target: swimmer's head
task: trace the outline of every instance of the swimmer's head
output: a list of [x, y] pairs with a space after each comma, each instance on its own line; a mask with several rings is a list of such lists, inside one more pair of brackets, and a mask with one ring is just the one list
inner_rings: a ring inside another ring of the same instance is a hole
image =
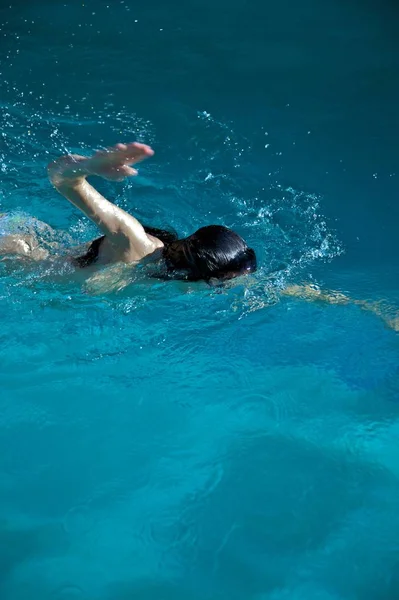
[[257, 267], [256, 256], [253, 249], [248, 247], [244, 240], [237, 234], [224, 226], [212, 225], [200, 229], [190, 236], [181, 240], [177, 240], [165, 245], [163, 255], [166, 261], [168, 272], [175, 274], [176, 278], [192, 281], [204, 280], [209, 282], [213, 279], [220, 280], [227, 280], [238, 276], [255, 272]]

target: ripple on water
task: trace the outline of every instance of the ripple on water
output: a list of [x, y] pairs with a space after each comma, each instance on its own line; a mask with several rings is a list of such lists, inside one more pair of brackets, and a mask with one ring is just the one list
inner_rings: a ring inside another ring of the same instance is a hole
[[342, 597], [328, 591], [315, 586], [305, 584], [296, 586], [288, 587], [281, 589], [275, 590], [269, 595], [258, 595], [252, 600], [342, 600]]
[[168, 511], [158, 516], [156, 521], [152, 520], [147, 526], [142, 538], [145, 543], [150, 545], [155, 544], [164, 549], [164, 554], [181, 545], [188, 544], [195, 545], [197, 540], [197, 532], [194, 522], [184, 522], [175, 511]]
[[51, 592], [49, 596], [49, 600], [88, 600], [89, 596], [79, 587], [73, 584], [66, 584], [56, 588], [56, 589]]
[[154, 578], [150, 580], [140, 580], [129, 582], [116, 582], [108, 587], [108, 594], [105, 596], [106, 600], [200, 600], [200, 597], [190, 589], [187, 589], [184, 584], [179, 585], [179, 582], [171, 581], [158, 581]]
[[259, 427], [263, 428], [264, 424], [264, 419], [266, 419], [277, 426], [283, 421], [285, 420], [289, 413], [288, 404], [283, 400], [282, 402], [271, 393], [269, 392], [257, 392], [253, 393], [242, 395], [239, 409], [240, 411], [240, 420], [243, 424], [247, 422], [257, 423]]
[[88, 506], [84, 505], [76, 506], [69, 509], [65, 515], [63, 521], [63, 528], [68, 535], [76, 536], [83, 535], [90, 531], [94, 525], [94, 517], [92, 512]]

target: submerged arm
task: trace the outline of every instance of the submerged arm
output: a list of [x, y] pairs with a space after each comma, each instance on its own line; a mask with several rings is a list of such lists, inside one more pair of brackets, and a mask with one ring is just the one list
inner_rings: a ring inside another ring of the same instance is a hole
[[388, 327], [399, 332], [399, 314], [391, 316], [390, 311], [390, 307], [384, 306], [382, 302], [371, 302], [360, 300], [353, 300], [340, 292], [332, 291], [324, 291], [314, 284], [308, 284], [306, 285], [291, 285], [282, 290], [282, 295], [293, 296], [308, 301], [318, 301], [333, 304], [347, 304], [351, 303], [361, 307], [364, 310], [372, 312], [382, 319]]
[[58, 191], [78, 208], [97, 225], [112, 245], [119, 259], [128, 262], [139, 260], [154, 251], [159, 245], [155, 239], [148, 237], [139, 221], [132, 216], [103, 197], [86, 179], [90, 175], [96, 175], [112, 181], [121, 181], [127, 177], [136, 175], [137, 171], [129, 166], [153, 155], [152, 149], [144, 144], [133, 143], [126, 145], [120, 144], [106, 151], [101, 151], [88, 158], [77, 155], [69, 155], [61, 157], [48, 166], [48, 172], [50, 180]]

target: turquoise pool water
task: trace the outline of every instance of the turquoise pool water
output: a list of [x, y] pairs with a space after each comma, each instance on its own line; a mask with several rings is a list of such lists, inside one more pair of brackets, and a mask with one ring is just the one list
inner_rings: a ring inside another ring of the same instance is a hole
[[281, 296], [283, 285], [313, 281], [362, 301], [377, 302], [384, 315], [393, 318], [398, 311], [397, 107], [399, 98], [395, 10], [389, 5], [308, 0], [304, 3], [184, 2], [137, 4], [130, 1], [13, 2], [1, 8], [0, 212], [22, 212], [51, 224], [64, 248], [93, 238], [97, 231], [52, 189], [44, 174], [47, 161], [66, 151], [90, 152], [93, 148], [137, 138], [153, 145], [157, 155], [141, 167], [138, 181], [115, 185], [99, 182], [101, 191], [153, 226], [170, 225], [185, 235], [204, 223], [223, 223], [238, 230], [258, 252], [260, 269], [256, 276], [223, 290], [183, 284], [146, 282], [132, 271], [102, 272], [93, 280], [72, 278], [68, 270], [46, 264], [30, 270], [1, 263], [0, 528], [0, 598], [6, 600], [389, 600], [399, 597], [398, 336], [380, 317], [355, 305], [312, 303]]

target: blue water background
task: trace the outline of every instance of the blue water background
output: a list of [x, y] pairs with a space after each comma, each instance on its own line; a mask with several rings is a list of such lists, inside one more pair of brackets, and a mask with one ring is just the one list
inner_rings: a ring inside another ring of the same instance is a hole
[[312, 280], [360, 299], [381, 303], [391, 317], [398, 311], [398, 71], [397, 10], [392, 2], [307, 1], [134, 3], [130, 1], [13, 2], [0, 6], [1, 64], [0, 211], [22, 211], [50, 223], [65, 244], [92, 239], [97, 231], [51, 188], [44, 174], [47, 161], [66, 151], [88, 152], [93, 148], [136, 138], [153, 144], [157, 155], [140, 169], [139, 180], [119, 185], [99, 184], [101, 191], [152, 225], [170, 225], [184, 235], [209, 222], [225, 223], [243, 234], [258, 252], [261, 269], [256, 278], [223, 291], [194, 286], [135, 281], [111, 291], [100, 280], [93, 285], [47, 267], [3, 269], [0, 287], [1, 332], [0, 461], [0, 596], [2, 600], [339, 600], [393, 600], [399, 595], [398, 337], [381, 318], [354, 305], [325, 305], [278, 297], [281, 285]]

